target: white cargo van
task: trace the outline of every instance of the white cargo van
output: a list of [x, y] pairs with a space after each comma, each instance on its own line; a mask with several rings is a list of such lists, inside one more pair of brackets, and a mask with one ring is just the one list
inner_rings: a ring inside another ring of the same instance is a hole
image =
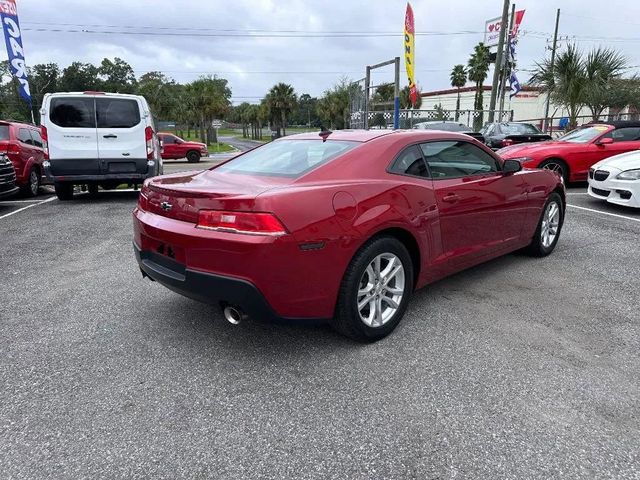
[[124, 183], [134, 186], [142, 184], [145, 179], [162, 173], [162, 162], [159, 143], [150, 110], [144, 96], [95, 92], [45, 94], [41, 111], [41, 132], [45, 147], [44, 173], [54, 184], [58, 199], [67, 200], [73, 197], [74, 185], [84, 185], [93, 193], [100, 186], [105, 189], [115, 188]]

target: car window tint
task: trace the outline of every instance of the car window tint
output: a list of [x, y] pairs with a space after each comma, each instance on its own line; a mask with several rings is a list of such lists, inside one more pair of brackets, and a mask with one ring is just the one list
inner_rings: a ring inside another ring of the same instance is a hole
[[622, 128], [618, 128], [612, 131], [611, 135], [614, 141], [614, 142], [631, 141], [636, 141], [640, 139], [640, 127], [626, 127]]
[[393, 173], [424, 177], [428, 177], [428, 171], [420, 150], [415, 146], [411, 146], [400, 153], [400, 154], [394, 162], [390, 170]]
[[95, 128], [95, 117], [94, 102], [93, 98], [52, 98], [50, 106], [50, 113], [49, 117], [52, 123], [61, 127], [70, 128]]
[[42, 148], [43, 146], [43, 142], [39, 131], [35, 130], [30, 130], [31, 135], [33, 139], [33, 144], [38, 147]]
[[164, 144], [174, 144], [175, 142], [175, 137], [169, 135], [165, 135], [161, 137]]
[[27, 128], [21, 128], [18, 130], [18, 134], [17, 136], [19, 141], [26, 144], [33, 145], [33, 140]]
[[539, 129], [533, 125], [530, 124], [509, 123], [501, 125], [501, 129], [502, 133], [509, 135], [518, 135], [537, 134], [541, 133]]
[[9, 126], [7, 125], [0, 125], [0, 140], [9, 140]]
[[359, 142], [343, 141], [334, 141], [328, 140], [324, 142], [319, 140], [279, 140], [266, 144], [237, 157], [217, 167], [215, 171], [228, 173], [258, 175], [290, 177], [295, 178], [329, 161], [359, 145]]
[[130, 128], [140, 123], [140, 113], [138, 103], [135, 99], [102, 98], [98, 98], [96, 101], [96, 112], [98, 128]]
[[451, 178], [494, 172], [499, 170], [496, 160], [490, 155], [474, 145], [466, 142], [456, 141], [441, 141], [422, 144], [421, 147], [428, 165], [432, 178], [436, 179]]

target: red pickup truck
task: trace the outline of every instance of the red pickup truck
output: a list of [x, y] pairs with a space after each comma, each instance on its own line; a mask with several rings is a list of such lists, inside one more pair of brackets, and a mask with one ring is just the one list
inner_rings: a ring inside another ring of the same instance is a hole
[[207, 147], [204, 143], [196, 142], [186, 141], [170, 133], [158, 132], [158, 137], [162, 143], [162, 159], [176, 159], [187, 158], [188, 162], [195, 163], [200, 161], [201, 156], [208, 157], [208, 151]]

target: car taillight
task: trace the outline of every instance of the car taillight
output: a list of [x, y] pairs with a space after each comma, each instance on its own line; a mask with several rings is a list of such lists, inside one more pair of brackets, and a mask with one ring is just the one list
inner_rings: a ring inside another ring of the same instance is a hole
[[512, 139], [504, 139], [503, 141], [502, 139], [501, 145], [504, 147], [513, 145], [513, 143], [514, 143]]
[[2, 153], [13, 154], [19, 154], [20, 152], [20, 148], [17, 142], [11, 141], [7, 141], [2, 149], [1, 148]]
[[44, 125], [40, 127], [41, 132], [41, 136], [43, 144], [44, 154], [44, 159], [47, 160], [49, 159], [48, 140], [48, 134], [47, 129]]
[[147, 159], [154, 159], [153, 136], [153, 131], [151, 127], [147, 126], [145, 129], [146, 150], [147, 152]]
[[231, 232], [236, 233], [259, 235], [271, 235], [275, 236], [287, 234], [286, 229], [276, 216], [270, 213], [239, 212], [229, 211], [207, 210], [201, 210], [199, 211], [197, 228]]

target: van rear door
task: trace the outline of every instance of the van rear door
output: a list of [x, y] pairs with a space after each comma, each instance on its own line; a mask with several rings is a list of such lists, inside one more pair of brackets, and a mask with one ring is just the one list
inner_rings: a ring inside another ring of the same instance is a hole
[[96, 175], [101, 173], [98, 152], [94, 97], [84, 96], [77, 96], [51, 97], [46, 113], [48, 121], [46, 122], [51, 173], [56, 176], [63, 175]]
[[146, 173], [148, 168], [145, 134], [146, 116], [141, 101], [134, 97], [121, 97], [106, 95], [104, 96], [96, 96], [96, 109], [98, 152], [104, 174], [136, 173]]

